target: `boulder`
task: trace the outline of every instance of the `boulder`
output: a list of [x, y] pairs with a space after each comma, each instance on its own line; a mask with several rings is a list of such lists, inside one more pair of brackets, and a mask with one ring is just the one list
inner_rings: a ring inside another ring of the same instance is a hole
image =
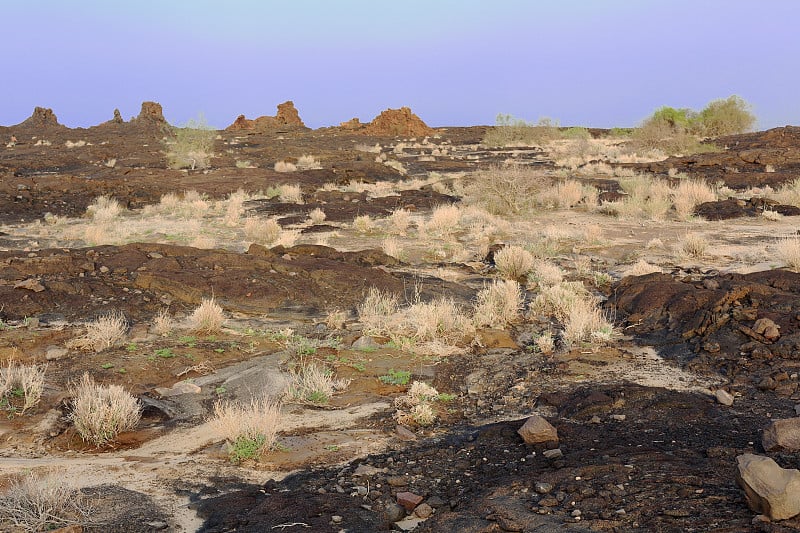
[[277, 106], [277, 114], [274, 116], [262, 116], [255, 119], [247, 119], [244, 114], [238, 116], [232, 124], [226, 128], [226, 131], [237, 131], [270, 132], [285, 128], [296, 129], [302, 129], [307, 127], [300, 118], [299, 114], [292, 101], [287, 101]]
[[736, 480], [745, 493], [749, 508], [755, 512], [766, 515], [773, 520], [781, 520], [790, 518], [800, 514], [800, 472], [796, 469], [782, 469], [775, 461], [768, 457], [751, 454], [744, 454], [737, 457], [737, 465]]
[[558, 436], [556, 428], [551, 425], [548, 421], [539, 415], [534, 414], [529, 417], [524, 424], [517, 432], [523, 437], [526, 444], [532, 444], [552, 442], [558, 442]]
[[766, 452], [780, 450], [792, 452], [800, 451], [800, 417], [774, 420], [770, 426], [764, 430], [762, 438], [762, 443]]
[[424, 499], [422, 496], [409, 492], [398, 492], [396, 496], [398, 504], [405, 508], [409, 512], [413, 511]]
[[306, 126], [300, 118], [297, 110], [294, 105], [293, 101], [289, 100], [277, 106], [277, 114], [275, 118], [279, 124], [304, 128]]

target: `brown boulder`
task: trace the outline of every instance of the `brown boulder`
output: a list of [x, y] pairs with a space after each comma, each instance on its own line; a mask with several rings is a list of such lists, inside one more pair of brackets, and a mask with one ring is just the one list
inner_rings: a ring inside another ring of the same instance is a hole
[[341, 122], [339, 126], [341, 129], [348, 130], [356, 130], [360, 129], [364, 126], [357, 117], [349, 120], [350, 121]]
[[294, 105], [293, 101], [289, 100], [277, 106], [277, 113], [276, 117], [277, 122], [284, 125], [295, 126], [303, 128], [306, 126], [300, 118], [297, 110]]
[[413, 113], [409, 107], [403, 107], [399, 109], [388, 109], [380, 113], [373, 121], [366, 125], [362, 132], [367, 135], [380, 136], [424, 136], [433, 134], [434, 130], [426, 125], [418, 116]]
[[523, 438], [526, 444], [534, 444], [552, 442], [558, 442], [558, 436], [556, 428], [551, 425], [548, 421], [539, 415], [534, 414], [529, 417], [524, 424], [518, 431]]

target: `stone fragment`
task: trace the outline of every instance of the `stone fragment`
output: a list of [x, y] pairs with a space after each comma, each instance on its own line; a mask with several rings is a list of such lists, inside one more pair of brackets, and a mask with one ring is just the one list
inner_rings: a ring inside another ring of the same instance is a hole
[[398, 492], [396, 496], [397, 502], [400, 505], [410, 512], [414, 510], [424, 499], [422, 496], [415, 494], [411, 492], [403, 491], [405, 492]]
[[622, 414], [613, 414], [608, 417], [612, 420], [622, 422], [620, 421], [625, 421], [626, 417], [626, 415]]
[[563, 453], [561, 449], [559, 448], [554, 448], [556, 449], [547, 450], [543, 451], [542, 454], [545, 458], [550, 459], [555, 459], [563, 457]]
[[543, 494], [549, 493], [553, 489], [553, 485], [549, 483], [543, 482], [536, 482], [534, 486], [534, 490], [538, 493]]
[[408, 479], [404, 476], [391, 476], [387, 478], [387, 484], [394, 487], [405, 486], [408, 484]]
[[718, 403], [723, 404], [721, 405], [729, 406], [733, 405], [734, 401], [734, 397], [728, 392], [723, 389], [717, 389], [715, 392], [715, 397]]
[[774, 420], [770, 426], [764, 430], [762, 437], [762, 445], [767, 452], [771, 451], [782, 450], [792, 452], [800, 450], [800, 417]]
[[749, 508], [755, 512], [764, 514], [773, 520], [781, 520], [790, 518], [800, 513], [800, 471], [793, 469], [783, 469], [775, 461], [770, 458], [753, 454], [744, 454], [737, 457], [737, 465], [736, 480], [745, 493]]
[[532, 444], [558, 441], [558, 436], [556, 428], [552, 426], [549, 422], [539, 415], [535, 414], [529, 417], [524, 424], [518, 431], [524, 440], [526, 444]]
[[69, 351], [65, 348], [58, 346], [51, 345], [46, 348], [45, 357], [48, 361], [58, 360], [64, 357]]
[[36, 278], [30, 278], [25, 280], [17, 282], [13, 285], [15, 289], [19, 288], [33, 291], [34, 292], [41, 292], [45, 290], [45, 288]]
[[768, 340], [772, 341], [777, 340], [780, 336], [780, 327], [775, 322], [768, 318], [761, 318], [756, 320], [753, 326], [753, 330]]
[[197, 394], [201, 392], [201, 387], [193, 383], [186, 381], [181, 381], [174, 384], [172, 387], [168, 388], [160, 387], [155, 389], [157, 393], [164, 397], [169, 397], [184, 394]]
[[397, 436], [400, 440], [407, 441], [413, 441], [417, 439], [417, 437], [415, 433], [406, 427], [402, 425], [397, 425], [395, 432]]
[[371, 351], [378, 350], [380, 346], [370, 335], [363, 335], [358, 338], [352, 345], [352, 350]]
[[400, 505], [395, 503], [391, 503], [386, 506], [384, 510], [384, 515], [389, 522], [396, 522], [403, 519], [405, 517], [406, 513], [405, 509]]
[[415, 508], [414, 513], [418, 517], [424, 519], [430, 517], [433, 513], [433, 508], [426, 503], [421, 503]]

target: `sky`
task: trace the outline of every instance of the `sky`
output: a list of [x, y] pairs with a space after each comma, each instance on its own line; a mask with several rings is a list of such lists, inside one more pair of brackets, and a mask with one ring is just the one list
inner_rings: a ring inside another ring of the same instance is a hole
[[82, 128], [111, 119], [116, 107], [126, 120], [138, 114], [142, 101], [161, 102], [168, 122], [179, 125], [202, 114], [210, 125], [223, 129], [243, 113], [249, 118], [275, 114], [278, 103], [292, 99], [309, 127], [333, 126], [356, 116], [366, 122], [385, 109], [408, 106], [430, 126], [492, 125], [498, 112], [533, 121], [547, 116], [565, 126], [609, 127], [635, 126], [661, 105], [701, 109], [710, 101], [736, 94], [751, 104], [759, 129], [800, 123], [800, 3], [796, 0], [472, 0], [62, 0], [39, 0], [32, 2], [3, 2], [0, 19], [3, 30], [3, 50], [0, 70], [0, 125], [15, 125], [29, 116], [35, 106], [51, 107], [63, 125]]

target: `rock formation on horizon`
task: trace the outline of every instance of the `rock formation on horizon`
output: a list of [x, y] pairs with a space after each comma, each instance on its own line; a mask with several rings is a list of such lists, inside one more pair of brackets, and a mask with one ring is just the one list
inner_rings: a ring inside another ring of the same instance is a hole
[[235, 121], [231, 125], [226, 128], [226, 131], [255, 131], [259, 132], [274, 131], [280, 129], [305, 129], [306, 127], [301, 119], [297, 110], [294, 105], [293, 101], [289, 100], [277, 106], [277, 114], [274, 116], [262, 116], [255, 119], [247, 119], [245, 115], [239, 115]]
[[[411, 137], [432, 135], [435, 131], [424, 123], [417, 115], [413, 113], [409, 107], [404, 106], [399, 109], [388, 109], [382, 112], [369, 123], [356, 130], [364, 135], [385, 136], [406, 136]], [[341, 125], [344, 129], [354, 129], [360, 125], [356, 118]]]
[[36, 106], [31, 116], [15, 127], [28, 128], [66, 128], [59, 123], [57, 118], [52, 109], [40, 107]]
[[142, 103], [140, 112], [138, 116], [131, 119], [131, 124], [138, 124], [142, 125], [147, 124], [159, 125], [160, 126], [166, 124], [167, 122], [163, 115], [162, 107], [158, 102], [146, 101]]

